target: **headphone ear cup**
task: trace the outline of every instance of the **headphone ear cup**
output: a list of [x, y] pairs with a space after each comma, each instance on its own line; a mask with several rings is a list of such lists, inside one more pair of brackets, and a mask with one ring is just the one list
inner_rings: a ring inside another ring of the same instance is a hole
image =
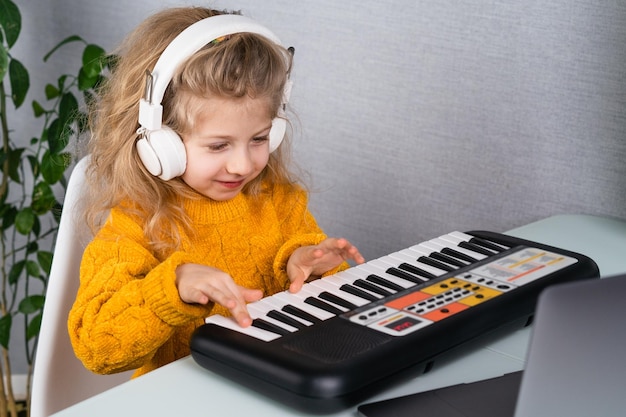
[[283, 140], [286, 133], [287, 125], [287, 121], [285, 118], [277, 117], [272, 120], [272, 124], [269, 135], [269, 149], [270, 153], [276, 150], [279, 146]]
[[142, 162], [146, 168], [152, 175], [157, 176], [165, 181], [182, 175], [186, 168], [186, 151], [181, 138], [170, 128], [163, 126], [161, 129], [147, 132], [146, 137], [137, 141], [137, 150]]

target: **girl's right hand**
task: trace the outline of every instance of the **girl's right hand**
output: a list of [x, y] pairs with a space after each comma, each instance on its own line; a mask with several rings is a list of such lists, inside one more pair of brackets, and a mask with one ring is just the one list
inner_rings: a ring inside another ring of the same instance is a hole
[[246, 303], [260, 300], [263, 296], [263, 292], [259, 289], [249, 289], [236, 284], [230, 275], [218, 269], [208, 266], [188, 263], [178, 266], [176, 270], [176, 284], [181, 300], [187, 303], [207, 304], [212, 301], [227, 308], [240, 326], [245, 327], [251, 325], [252, 320], [246, 308]]

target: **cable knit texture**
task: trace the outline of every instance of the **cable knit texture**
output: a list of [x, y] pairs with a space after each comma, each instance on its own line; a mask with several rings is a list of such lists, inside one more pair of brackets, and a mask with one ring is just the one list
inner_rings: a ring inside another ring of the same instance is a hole
[[[179, 250], [161, 257], [151, 252], [142, 231], [141, 220], [113, 208], [106, 224], [87, 247], [82, 260], [80, 287], [68, 321], [70, 337], [77, 357], [93, 372], [104, 374], [136, 369], [135, 377], [189, 354], [189, 340], [193, 331], [211, 314], [230, 315], [221, 305], [196, 305], [184, 303], [180, 298], [175, 283], [175, 269], [183, 263], [197, 263], [216, 267], [230, 274], [238, 284], [250, 288], [261, 288], [266, 296], [286, 289], [289, 283], [285, 268], [289, 256], [299, 246], [317, 244], [326, 238], [307, 208], [307, 195], [303, 190], [285, 186], [274, 186], [268, 191], [270, 198], [253, 198], [241, 194], [229, 201], [218, 202], [207, 199], [185, 201], [185, 208], [194, 225], [194, 235], [182, 234], [182, 244]], [[330, 273], [345, 268], [346, 263]]]

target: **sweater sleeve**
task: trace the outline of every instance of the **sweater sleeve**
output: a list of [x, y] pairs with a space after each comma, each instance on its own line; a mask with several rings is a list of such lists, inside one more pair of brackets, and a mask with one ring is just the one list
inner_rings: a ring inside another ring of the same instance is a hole
[[204, 306], [186, 304], [180, 299], [175, 283], [175, 271], [178, 266], [189, 261], [183, 252], [175, 252], [160, 263], [148, 249], [139, 225], [119, 211], [113, 210], [110, 219], [85, 250], [81, 264], [79, 289], [68, 319], [68, 328], [71, 341], [77, 356], [87, 368], [97, 373], [111, 373], [140, 367], [153, 356], [160, 346], [170, 338], [176, 326], [181, 326], [209, 315], [212, 304]]

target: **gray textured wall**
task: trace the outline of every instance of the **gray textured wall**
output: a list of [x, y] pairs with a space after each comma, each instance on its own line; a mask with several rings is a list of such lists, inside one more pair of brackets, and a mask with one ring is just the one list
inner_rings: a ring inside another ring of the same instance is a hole
[[[599, 1], [559, 0], [549, 2], [532, 0], [470, 1], [432, 0], [373, 1], [289, 0], [264, 1], [208, 1], [217, 8], [239, 9], [273, 29], [285, 43], [296, 47], [292, 109], [296, 113], [295, 147], [298, 163], [312, 175], [312, 211], [329, 234], [350, 237], [370, 259], [453, 230], [487, 229], [500, 232], [558, 213], [583, 213], [626, 218], [626, 3], [618, 0]], [[20, 47], [27, 63], [43, 69], [33, 77], [34, 89], [40, 90], [53, 68], [71, 68], [79, 48], [68, 48], [46, 65], [40, 63], [42, 55], [66, 35], [78, 34], [109, 49], [146, 15], [167, 5], [202, 4], [198, 2], [52, 0], [45, 2], [18, 1], [26, 20]]]

